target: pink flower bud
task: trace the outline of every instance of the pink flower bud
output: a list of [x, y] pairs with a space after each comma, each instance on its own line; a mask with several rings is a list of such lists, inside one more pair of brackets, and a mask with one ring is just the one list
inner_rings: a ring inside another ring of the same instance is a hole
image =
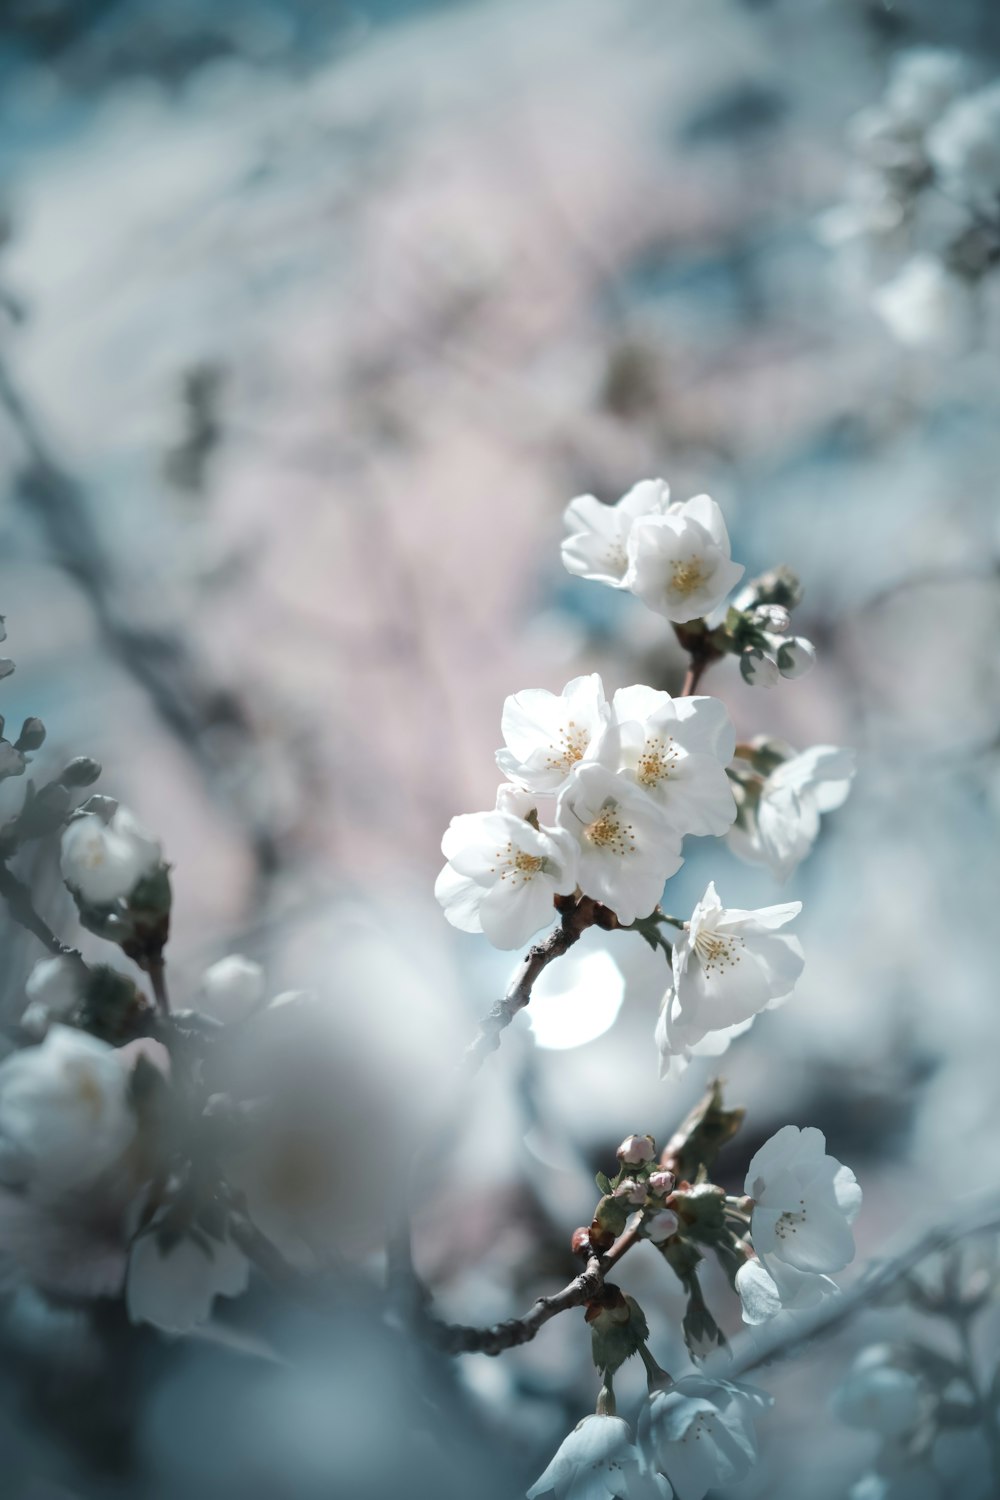
[[617, 1153], [618, 1158], [624, 1163], [631, 1165], [638, 1165], [651, 1161], [655, 1153], [655, 1144], [652, 1137], [648, 1135], [631, 1135], [625, 1139], [619, 1147]]
[[646, 1194], [646, 1189], [644, 1185], [636, 1182], [635, 1179], [628, 1178], [622, 1181], [614, 1191], [614, 1197], [623, 1198], [630, 1204], [639, 1206], [645, 1202]]
[[656, 1196], [666, 1197], [673, 1191], [676, 1184], [676, 1179], [673, 1173], [668, 1171], [653, 1172], [648, 1180], [649, 1189]]
[[679, 1226], [677, 1214], [665, 1208], [650, 1218], [645, 1225], [645, 1231], [648, 1238], [653, 1242], [658, 1244], [666, 1241], [676, 1233]]

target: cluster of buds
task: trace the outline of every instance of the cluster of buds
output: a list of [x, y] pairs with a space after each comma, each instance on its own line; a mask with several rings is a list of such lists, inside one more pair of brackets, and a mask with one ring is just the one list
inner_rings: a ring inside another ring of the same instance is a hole
[[131, 811], [107, 796], [93, 795], [70, 818], [62, 837], [60, 867], [65, 882], [74, 898], [83, 927], [116, 944], [143, 969], [152, 973], [162, 961], [162, 952], [169, 934], [171, 895], [169, 867], [163, 859], [162, 844], [142, 827]]
[[697, 659], [707, 662], [732, 654], [738, 657], [742, 678], [748, 685], [768, 688], [776, 685], [781, 678], [796, 679], [810, 671], [817, 658], [813, 643], [803, 636], [792, 634], [792, 610], [801, 602], [802, 590], [798, 578], [784, 566], [771, 570], [745, 585], [733, 598], [721, 623], [710, 627], [703, 621], [675, 628], [680, 643]]

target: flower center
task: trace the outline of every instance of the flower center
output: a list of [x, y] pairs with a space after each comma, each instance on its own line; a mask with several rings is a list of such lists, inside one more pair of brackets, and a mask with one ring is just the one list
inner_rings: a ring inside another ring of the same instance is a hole
[[514, 847], [512, 841], [508, 841], [506, 845], [494, 853], [496, 864], [491, 867], [491, 873], [498, 873], [500, 881], [510, 880], [512, 887], [529, 883], [537, 873], [543, 869], [545, 862], [544, 857], [530, 854]]
[[567, 772], [584, 757], [590, 737], [586, 729], [577, 725], [574, 721], [569, 721], [560, 730], [556, 741], [549, 746], [549, 757], [546, 763], [548, 769]]
[[799, 1226], [807, 1221], [807, 1213], [804, 1199], [800, 1199], [800, 1208], [796, 1210], [787, 1210], [780, 1215], [775, 1227], [775, 1233], [778, 1238], [783, 1240], [789, 1237], [794, 1237], [797, 1232]]
[[632, 825], [623, 823], [620, 817], [617, 804], [609, 801], [602, 809], [599, 815], [584, 831], [584, 835], [588, 842], [597, 848], [621, 856], [634, 852], [636, 848]]
[[707, 976], [734, 966], [740, 961], [743, 939], [735, 935], [725, 935], [714, 932], [700, 931], [693, 942], [694, 949], [701, 962]]
[[637, 779], [641, 785], [654, 790], [661, 781], [670, 778], [675, 768], [678, 755], [672, 736], [650, 736], [646, 741], [637, 764]]
[[626, 550], [621, 542], [609, 545], [606, 555], [606, 565], [608, 573], [619, 577], [626, 572], [628, 565]]
[[680, 598], [686, 598], [703, 586], [709, 580], [702, 559], [693, 558], [686, 561], [675, 561], [671, 563], [672, 578], [671, 591]]

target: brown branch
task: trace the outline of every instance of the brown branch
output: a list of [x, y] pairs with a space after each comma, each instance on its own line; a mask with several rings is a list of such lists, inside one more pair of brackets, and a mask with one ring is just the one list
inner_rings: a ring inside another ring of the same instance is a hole
[[582, 897], [578, 903], [572, 904], [568, 901], [561, 908], [561, 923], [548, 937], [530, 948], [514, 976], [503, 999], [499, 1000], [481, 1022], [476, 1036], [466, 1049], [463, 1061], [463, 1072], [468, 1076], [474, 1075], [488, 1055], [499, 1047], [501, 1034], [530, 1000], [533, 986], [548, 964], [565, 953], [590, 926], [597, 925], [608, 928], [618, 925], [613, 913], [589, 897]]
[[414, 1320], [415, 1331], [444, 1353], [455, 1355], [463, 1353], [478, 1352], [492, 1356], [531, 1341], [545, 1324], [560, 1313], [595, 1301], [603, 1292], [608, 1271], [638, 1242], [638, 1226], [625, 1231], [604, 1256], [591, 1255], [584, 1270], [558, 1292], [538, 1299], [524, 1316], [484, 1327], [446, 1323], [423, 1308]]

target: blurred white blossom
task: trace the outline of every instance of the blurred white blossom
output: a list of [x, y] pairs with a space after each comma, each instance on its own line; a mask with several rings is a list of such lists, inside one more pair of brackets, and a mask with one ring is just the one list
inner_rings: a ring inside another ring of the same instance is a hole
[[709, 1490], [741, 1480], [755, 1463], [758, 1451], [754, 1417], [771, 1405], [771, 1398], [755, 1388], [692, 1374], [651, 1392], [639, 1418], [639, 1444], [649, 1463], [669, 1481], [677, 1500], [702, 1500]]
[[639, 517], [663, 512], [669, 503], [669, 488], [661, 478], [637, 482], [616, 504], [606, 505], [592, 495], [581, 495], [570, 502], [565, 511], [565, 523], [569, 534], [562, 544], [561, 553], [564, 566], [571, 574], [619, 588], [626, 587], [625, 576], [628, 568], [627, 543], [633, 523]]
[[136, 1135], [136, 1117], [129, 1103], [129, 1070], [118, 1052], [109, 1044], [81, 1031], [56, 1023], [39, 1045], [19, 1050], [0, 1063], [0, 1160], [5, 1178], [25, 1183], [30, 1194], [47, 1197], [86, 1186], [120, 1162]]
[[216, 1296], [236, 1297], [246, 1290], [249, 1279], [249, 1261], [228, 1237], [222, 1240], [204, 1233], [166, 1231], [156, 1219], [152, 1225], [135, 1238], [130, 1251], [126, 1284], [126, 1304], [131, 1322], [146, 1322], [170, 1333], [184, 1333], [208, 1319]]
[[202, 976], [199, 991], [198, 1009], [214, 1019], [224, 1023], [243, 1019], [259, 1008], [264, 998], [265, 989], [263, 969], [259, 964], [240, 955], [229, 955], [217, 961]]

